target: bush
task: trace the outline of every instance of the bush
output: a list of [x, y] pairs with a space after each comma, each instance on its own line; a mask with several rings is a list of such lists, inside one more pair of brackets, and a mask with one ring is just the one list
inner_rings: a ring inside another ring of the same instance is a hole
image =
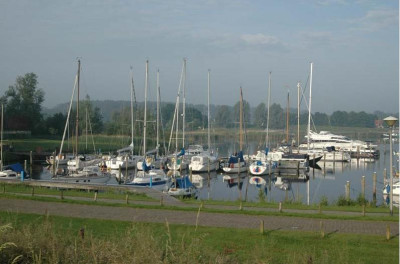
[[337, 201], [336, 204], [338, 206], [352, 206], [356, 205], [356, 202], [355, 201], [351, 199], [348, 200], [344, 197], [346, 196], [340, 195], [342, 196], [339, 196]]
[[329, 202], [328, 204], [328, 198], [324, 195], [323, 195], [320, 200], [320, 205], [323, 206], [328, 206]]

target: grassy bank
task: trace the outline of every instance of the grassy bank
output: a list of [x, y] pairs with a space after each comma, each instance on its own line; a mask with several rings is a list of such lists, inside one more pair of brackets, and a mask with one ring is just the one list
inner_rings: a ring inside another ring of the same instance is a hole
[[398, 263], [398, 236], [387, 241], [384, 236], [356, 235], [332, 233], [323, 236], [319, 233], [295, 231], [265, 230], [262, 235], [259, 230], [203, 227], [162, 224], [132, 223], [128, 222], [73, 218], [28, 214], [0, 212], [1, 229], [0, 246], [8, 242], [14, 243], [7, 246], [0, 251], [0, 263], [9, 263], [14, 259], [19, 257], [16, 263], [190, 263], [346, 263]]
[[[362, 214], [363, 207], [359, 206], [326, 206], [314, 205], [308, 206], [300, 204], [282, 203], [282, 212], [277, 211], [279, 207], [278, 203], [254, 202], [248, 202], [198, 201], [190, 199], [182, 200], [187, 206], [169, 206], [165, 204], [160, 205], [160, 201], [147, 196], [143, 193], [129, 192], [129, 203], [126, 202], [126, 192], [116, 190], [111, 187], [103, 191], [97, 193], [79, 190], [63, 190], [52, 188], [28, 186], [22, 183], [16, 184], [8, 184], [4, 183], [0, 185], [0, 198], [21, 199], [26, 199], [40, 201], [104, 206], [125, 207], [129, 207], [149, 209], [155, 209], [196, 212], [201, 204], [204, 212], [217, 213], [279, 216], [298, 217], [324, 219], [376, 221], [385, 221], [398, 222], [398, 208], [394, 208], [394, 216], [389, 216], [389, 209], [384, 207], [365, 207], [366, 216]], [[332, 211], [335, 213], [328, 213]]]

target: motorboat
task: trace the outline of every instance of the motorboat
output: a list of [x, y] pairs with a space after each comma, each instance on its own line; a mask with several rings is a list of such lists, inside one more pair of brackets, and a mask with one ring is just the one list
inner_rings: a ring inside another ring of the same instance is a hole
[[59, 154], [56, 156], [50, 156], [46, 157], [46, 163], [50, 165], [56, 165], [58, 163], [60, 165], [67, 165], [67, 162], [70, 160], [74, 159], [74, 155], [70, 154]]
[[127, 183], [127, 185], [148, 186], [159, 185], [167, 183], [169, 180], [164, 171], [160, 169], [151, 169], [147, 171], [138, 171], [137, 175], [135, 177], [131, 182]]
[[56, 181], [60, 181], [72, 183], [83, 183], [87, 184], [92, 183], [107, 183], [111, 178], [111, 174], [102, 170], [101, 169], [100, 167], [96, 166], [89, 166], [85, 167], [81, 170], [74, 171], [70, 171], [67, 175], [63, 176], [57, 176], [53, 179]]
[[218, 161], [217, 157], [214, 156], [207, 152], [194, 156], [191, 157], [191, 161], [189, 165], [189, 169], [190, 169], [194, 172], [202, 172], [215, 171], [218, 167]]
[[108, 169], [114, 170], [118, 170], [119, 168], [124, 169], [128, 168], [129, 169], [135, 168], [137, 160], [139, 157], [140, 156], [128, 155], [121, 156], [119, 154], [119, 156], [111, 158], [105, 161], [105, 164]]
[[[309, 133], [309, 145], [306, 143], [300, 144], [300, 149], [307, 149], [324, 150], [328, 147], [333, 147], [337, 150], [347, 151], [353, 156], [357, 155], [362, 156], [369, 156], [373, 157], [375, 156], [379, 156], [379, 150], [377, 149], [377, 145], [371, 144], [371, 143], [359, 140], [353, 140], [346, 136], [334, 134], [328, 131], [321, 131], [318, 133], [311, 131]], [[307, 134], [305, 137], [308, 138]]]

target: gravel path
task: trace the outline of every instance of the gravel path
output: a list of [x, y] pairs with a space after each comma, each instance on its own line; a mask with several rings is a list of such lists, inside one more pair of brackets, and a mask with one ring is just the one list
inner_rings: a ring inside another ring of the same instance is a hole
[[[45, 202], [17, 199], [0, 198], [0, 211], [22, 212], [27, 213], [43, 214], [47, 212], [51, 215], [86, 218], [91, 218], [115, 220], [164, 223], [167, 219], [169, 223], [177, 224], [196, 225], [197, 212], [189, 212], [168, 210], [144, 209], [121, 207], [82, 205], [52, 202]], [[236, 214], [213, 213], [201, 212], [198, 221], [200, 226], [230, 227], [237, 228], [259, 228], [260, 224], [260, 220], [264, 220], [265, 230], [290, 230], [319, 231], [321, 220], [296, 217], [272, 216], [256, 216]], [[389, 225], [392, 235], [399, 235], [399, 222], [367, 221], [341, 220], [322, 219], [326, 235], [333, 232], [348, 233], [385, 235], [387, 225]]]

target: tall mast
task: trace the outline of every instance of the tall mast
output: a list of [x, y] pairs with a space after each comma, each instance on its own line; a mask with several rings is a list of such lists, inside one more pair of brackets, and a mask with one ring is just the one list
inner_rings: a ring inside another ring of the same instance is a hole
[[288, 90], [287, 99], [287, 110], [286, 125], [287, 129], [286, 134], [286, 141], [288, 145], [289, 143], [289, 92]]
[[210, 130], [210, 70], [208, 70], [208, 151], [211, 151], [211, 147]]
[[88, 107], [86, 104], [86, 109], [85, 122], [86, 120], [85, 125], [85, 134], [86, 138], [85, 143], [86, 141], [85, 148], [86, 148], [85, 151], [87, 151], [88, 131]]
[[133, 73], [132, 66], [130, 67], [131, 71], [131, 105], [131, 144], [132, 146], [131, 153], [133, 156], [134, 146], [133, 142], [134, 140], [134, 115], [133, 104], [134, 88]]
[[147, 99], [148, 81], [148, 66], [149, 62], [147, 59], [146, 63], [145, 80], [145, 94], [144, 111], [144, 123], [143, 134], [144, 132], [143, 141], [143, 155], [145, 159], [146, 157], [146, 137], [147, 119]]
[[268, 87], [268, 91], [267, 108], [267, 121], [266, 142], [266, 147], [270, 146], [269, 145], [269, 120], [270, 104], [270, 100], [271, 84], [271, 72], [269, 72]]
[[78, 59], [78, 64], [77, 81], [77, 102], [76, 119], [76, 127], [75, 131], [76, 137], [75, 148], [76, 152], [76, 156], [78, 156], [78, 147], [79, 129], [79, 94], [80, 88], [79, 90], [80, 84], [80, 59]]
[[307, 148], [309, 151], [310, 145], [310, 131], [311, 115], [311, 111], [312, 93], [312, 78], [313, 68], [313, 64], [311, 61], [310, 66], [310, 86], [309, 103], [309, 110], [308, 121], [307, 138]]
[[186, 58], [184, 58], [184, 66], [183, 83], [183, 120], [182, 129], [183, 133], [182, 138], [182, 146], [184, 149], [185, 145], [185, 106], [186, 100], [185, 96], [186, 92], [186, 84], [185, 86], [186, 78]]
[[297, 85], [298, 96], [297, 105], [297, 139], [298, 151], [299, 153], [300, 137], [300, 82], [298, 82]]
[[240, 87], [240, 108], [239, 127], [241, 128], [239, 128], [240, 150], [241, 152], [243, 149], [243, 133], [242, 129], [243, 123], [243, 102], [242, 87]]
[[159, 156], [159, 130], [160, 112], [160, 93], [159, 76], [159, 70], [157, 70], [157, 105], [157, 110], [156, 133], [156, 155]]
[[3, 133], [4, 117], [4, 107], [2, 103], [1, 108], [1, 128], [0, 145], [1, 152], [0, 161], [0, 171], [4, 170], [3, 169]]

